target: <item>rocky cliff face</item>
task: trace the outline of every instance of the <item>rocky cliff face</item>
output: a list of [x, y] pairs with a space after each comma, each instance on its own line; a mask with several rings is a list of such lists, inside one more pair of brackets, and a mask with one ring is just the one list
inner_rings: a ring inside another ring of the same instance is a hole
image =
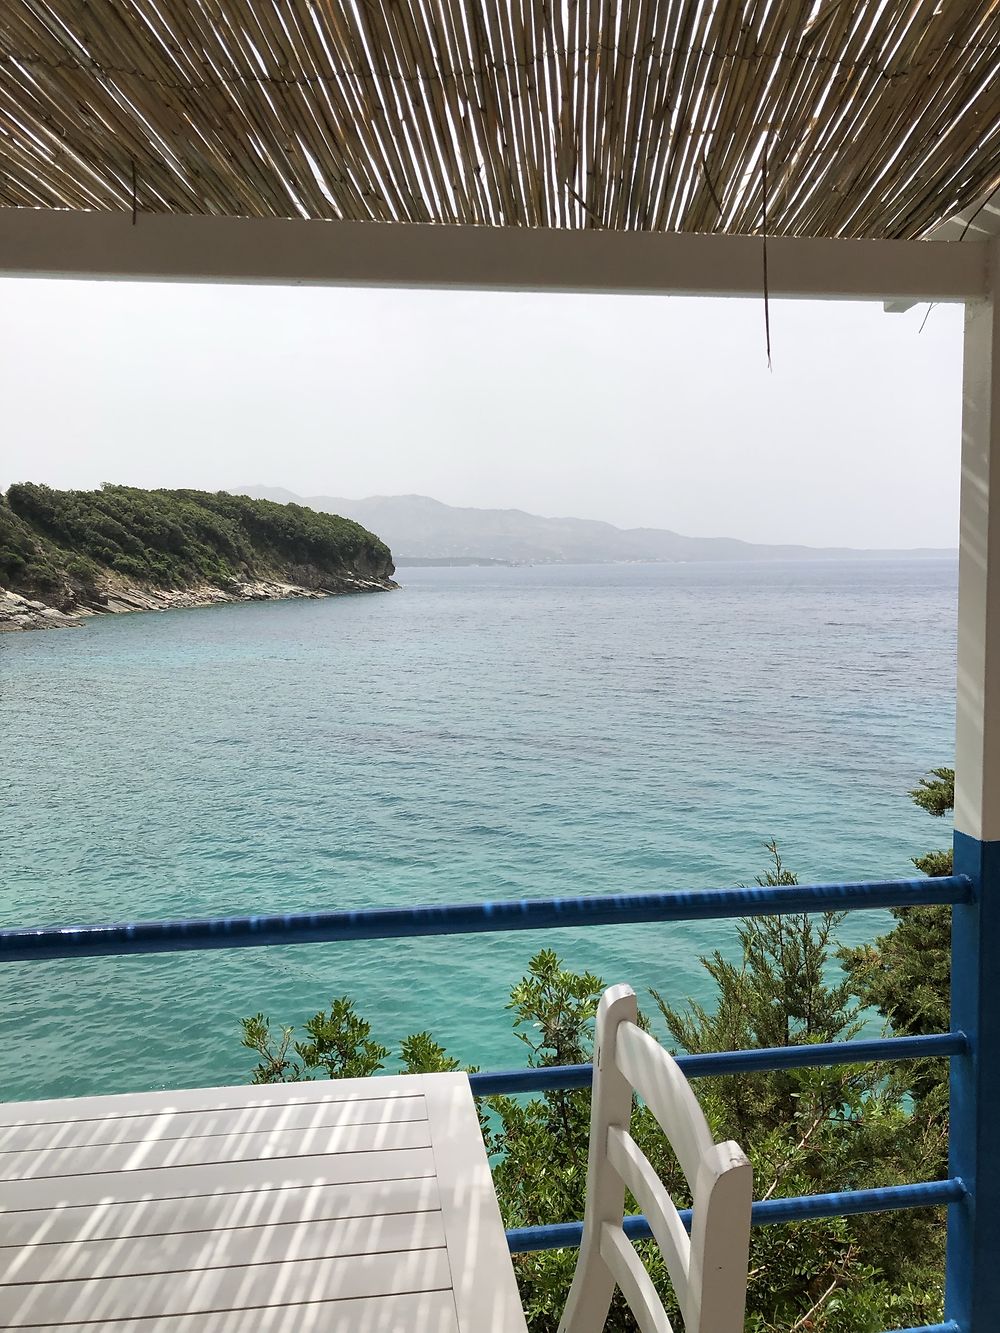
[[169, 590], [118, 584], [91, 600], [63, 599], [59, 607], [0, 588], [0, 633], [27, 629], [77, 627], [94, 615], [201, 607], [226, 603], [304, 598], [317, 599], [335, 595], [396, 589], [398, 585], [389, 577], [364, 578], [344, 576], [338, 586], [314, 587], [271, 580], [237, 581], [226, 587], [203, 586], [183, 589]]
[[5, 589], [0, 589], [0, 632], [39, 628], [56, 628], [83, 624], [81, 615], [68, 614], [57, 608]]

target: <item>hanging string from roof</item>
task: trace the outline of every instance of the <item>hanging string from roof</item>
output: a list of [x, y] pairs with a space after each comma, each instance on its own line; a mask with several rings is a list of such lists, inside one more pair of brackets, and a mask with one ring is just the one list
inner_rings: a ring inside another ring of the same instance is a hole
[[767, 212], [768, 184], [768, 137], [765, 133], [762, 156], [762, 254], [764, 313], [767, 365], [769, 372], [772, 368], [769, 298], [767, 242], [768, 219]]

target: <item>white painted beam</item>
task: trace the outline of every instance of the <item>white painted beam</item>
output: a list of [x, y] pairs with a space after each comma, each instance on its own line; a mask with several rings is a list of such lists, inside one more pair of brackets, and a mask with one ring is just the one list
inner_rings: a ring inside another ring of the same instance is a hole
[[955, 830], [981, 841], [1000, 840], [1000, 241], [987, 241], [994, 294], [992, 299], [969, 304], [966, 314], [963, 391], [960, 545]]
[[[282, 220], [141, 214], [133, 226], [129, 214], [0, 208], [0, 274], [14, 276], [170, 281], [408, 287], [733, 296], [761, 296], [763, 284], [762, 245], [759, 237]], [[771, 238], [768, 242], [769, 291], [773, 297], [956, 301], [985, 297], [987, 243]]]

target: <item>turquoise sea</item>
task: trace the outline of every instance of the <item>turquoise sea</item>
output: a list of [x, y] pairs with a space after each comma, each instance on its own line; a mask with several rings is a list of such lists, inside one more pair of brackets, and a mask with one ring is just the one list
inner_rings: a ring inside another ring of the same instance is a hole
[[[950, 832], [913, 807], [905, 794], [924, 771], [953, 757], [957, 563], [930, 561], [401, 570], [402, 591], [390, 594], [101, 618], [81, 629], [0, 636], [0, 781], [4, 814], [0, 856], [0, 920], [12, 926], [719, 886], [750, 881], [766, 867], [765, 840], [777, 837], [787, 863], [805, 880], [907, 875], [910, 855], [947, 842]], [[298, 1023], [335, 995], [350, 993], [386, 1045], [428, 1027], [463, 1061], [494, 1069], [525, 1063], [502, 1006], [534, 949], [550, 944], [572, 965], [682, 998], [710, 999], [698, 954], [733, 943], [732, 923], [700, 923], [9, 965], [0, 969], [0, 1098], [9, 1099], [244, 1081], [251, 1061], [238, 1042], [238, 1018], [261, 1009], [277, 1022]], [[870, 937], [886, 917], [870, 913], [849, 919], [846, 939]]]

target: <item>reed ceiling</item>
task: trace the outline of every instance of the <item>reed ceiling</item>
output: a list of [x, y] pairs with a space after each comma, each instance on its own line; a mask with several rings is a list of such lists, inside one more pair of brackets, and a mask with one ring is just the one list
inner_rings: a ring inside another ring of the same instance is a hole
[[1000, 185], [1000, 0], [399, 0], [0, 0], [0, 203], [6, 206], [122, 210], [212, 214], [557, 227], [753, 233], [776, 235], [917, 238]]

